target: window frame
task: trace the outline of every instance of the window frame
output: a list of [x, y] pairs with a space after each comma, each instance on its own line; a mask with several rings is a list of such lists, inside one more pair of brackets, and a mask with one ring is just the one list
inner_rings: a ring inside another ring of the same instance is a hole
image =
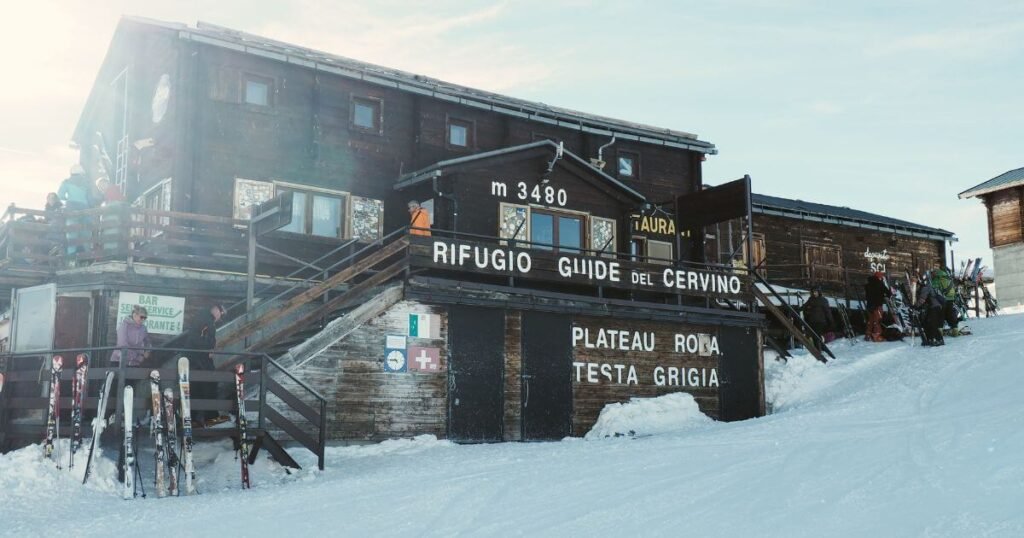
[[[240, 99], [240, 103], [246, 106], [261, 108], [273, 108], [275, 103], [276, 87], [276, 82], [274, 78], [247, 72], [243, 72], [241, 78]], [[250, 81], [260, 83], [266, 85], [267, 89], [266, 100], [265, 104], [251, 102], [247, 100], [247, 95], [248, 84]]]
[[[672, 265], [676, 260], [675, 244], [671, 242], [654, 239], [641, 235], [630, 235], [629, 253], [631, 261], [650, 264], [661, 265]], [[668, 246], [670, 256], [666, 259], [651, 260], [650, 247], [650, 243], [656, 243], [662, 245]], [[643, 252], [639, 254], [634, 252], [634, 245], [638, 245]]]
[[[383, 135], [383, 99], [374, 97], [352, 95], [350, 101], [350, 128], [356, 131], [368, 134], [379, 135]], [[362, 126], [356, 123], [356, 110], [358, 105], [367, 105], [375, 111], [374, 118], [375, 125], [371, 127]]]
[[[801, 251], [803, 262], [803, 274], [804, 278], [810, 280], [813, 276], [815, 282], [843, 283], [843, 250], [842, 245], [811, 241], [801, 241]], [[825, 270], [821, 271], [814, 271], [810, 258], [810, 249], [833, 250], [837, 264], [818, 264]]]
[[[615, 167], [616, 177], [622, 179], [635, 180], [639, 180], [641, 167], [640, 154], [637, 152], [624, 150], [616, 151]], [[620, 174], [620, 159], [624, 158], [628, 158], [632, 159], [633, 168], [631, 175]]]
[[[446, 129], [445, 144], [447, 149], [459, 151], [473, 151], [476, 147], [476, 121], [456, 116], [448, 115], [446, 118]], [[452, 125], [463, 126], [466, 130], [466, 145], [457, 145], [452, 142]]]
[[[150, 209], [158, 211], [170, 212], [172, 207], [173, 186], [172, 178], [165, 178], [155, 183], [140, 194], [131, 205], [145, 210]], [[164, 216], [158, 217], [149, 216], [145, 218], [148, 226], [144, 228], [133, 228], [132, 235], [136, 236], [157, 237], [163, 234], [163, 231], [149, 227], [154, 225], [167, 226], [171, 223], [169, 217]], [[132, 217], [136, 220], [140, 217]]]
[[[274, 196], [278, 195], [282, 190], [306, 193], [305, 214], [301, 232], [281, 229], [279, 232], [311, 238], [332, 239], [347, 239], [351, 237], [351, 210], [352, 194], [348, 192], [274, 180]], [[313, 228], [314, 198], [317, 194], [341, 198], [339, 235], [335, 236], [318, 235], [312, 233]]]
[[[600, 217], [594, 217], [587, 212], [563, 209], [554, 209], [542, 206], [519, 204], [500, 202], [498, 210], [498, 235], [501, 244], [506, 245], [514, 238], [503, 236], [501, 228], [502, 216], [507, 208], [522, 208], [526, 211], [524, 224], [521, 233], [525, 235], [525, 239], [514, 239], [515, 242], [526, 242], [526, 247], [552, 253], [565, 252], [572, 252], [577, 254], [592, 255], [590, 245], [591, 235], [590, 231], [591, 219]], [[552, 215], [553, 223], [557, 223], [557, 217], [571, 217], [580, 219], [580, 244], [579, 248], [567, 247], [561, 247], [557, 244], [559, 237], [556, 224], [553, 233], [551, 249], [538, 248], [533, 237], [534, 233], [532, 219], [535, 212]], [[613, 232], [617, 242], [617, 228], [613, 228]], [[605, 254], [614, 257], [614, 252]], [[612, 219], [603, 219], [612, 221], [618, 223]]]

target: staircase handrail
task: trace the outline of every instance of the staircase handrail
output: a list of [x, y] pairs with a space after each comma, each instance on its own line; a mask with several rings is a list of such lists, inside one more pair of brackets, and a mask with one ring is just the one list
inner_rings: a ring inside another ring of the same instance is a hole
[[[381, 246], [395, 238], [406, 233], [406, 227], [402, 227], [380, 238], [368, 243], [357, 251], [327, 267], [321, 270], [325, 273], [339, 268], [343, 265], [347, 264], [373, 248]], [[271, 297], [261, 300], [261, 302], [275, 301], [300, 288], [307, 288], [320, 281], [311, 277], [295, 282], [286, 289]], [[218, 331], [222, 331], [237, 324], [247, 322], [246, 312], [218, 328]], [[309, 263], [315, 263], [351, 245], [356, 240], [352, 240]], [[240, 306], [245, 305], [246, 300], [242, 300], [229, 306], [226, 310], [230, 312]], [[288, 276], [292, 276], [307, 268], [303, 267]], [[274, 285], [268, 285], [261, 290], [261, 292], [274, 287]]]
[[776, 292], [769, 282], [756, 272], [751, 272], [755, 279], [755, 284], [759, 283], [765, 286], [775, 299], [779, 301], [782, 306], [783, 304], [790, 314], [792, 319], [798, 320], [801, 329], [809, 332], [820, 347], [822, 351], [826, 353], [835, 360], [835, 356], [825, 343], [821, 336], [817, 334], [814, 330], [793, 307]]

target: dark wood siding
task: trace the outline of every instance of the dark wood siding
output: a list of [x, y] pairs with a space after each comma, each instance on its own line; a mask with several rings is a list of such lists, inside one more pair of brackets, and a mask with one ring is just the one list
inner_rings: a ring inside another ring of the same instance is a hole
[[988, 212], [990, 240], [990, 247], [1008, 245], [1024, 241], [1024, 199], [1024, 188], [1018, 187], [999, 191], [986, 196], [985, 201]]
[[[710, 380], [712, 370], [717, 374], [719, 356], [701, 356], [697, 353], [675, 352], [674, 335], [704, 333], [718, 337], [720, 329], [716, 327], [578, 317], [573, 327], [588, 329], [591, 341], [595, 342], [600, 328], [655, 334], [655, 351], [623, 351], [615, 349], [588, 348], [579, 343], [574, 346], [573, 393], [574, 404], [573, 419], [573, 435], [584, 435], [591, 429], [605, 405], [616, 402], [625, 402], [634, 397], [654, 397], [676, 392], [687, 392], [694, 396], [702, 412], [717, 419], [719, 409], [719, 389], [717, 381], [711, 386], [659, 385], [655, 383], [655, 368], [694, 369], [699, 379]], [[592, 364], [624, 365], [622, 381], [613, 365], [610, 379], [600, 374], [596, 376], [597, 383], [589, 382], [587, 368], [579, 363]], [[635, 368], [637, 379], [635, 384], [626, 383], [629, 366]]]
[[[906, 271], [930, 269], [935, 259], [945, 257], [945, 242], [864, 228], [796, 219], [772, 215], [755, 214], [753, 218], [755, 233], [763, 235], [767, 278], [772, 282], [802, 284], [819, 283], [841, 285], [848, 276], [852, 284], [861, 285], [866, 274], [878, 270], [894, 275], [901, 275]], [[807, 266], [812, 252], [821, 252], [825, 248], [837, 253], [839, 265], [833, 268], [820, 266], [813, 268]], [[889, 258], [883, 259], [875, 253]]]

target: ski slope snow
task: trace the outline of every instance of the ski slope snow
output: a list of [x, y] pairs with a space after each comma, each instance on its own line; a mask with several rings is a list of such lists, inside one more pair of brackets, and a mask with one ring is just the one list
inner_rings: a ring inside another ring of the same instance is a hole
[[[202, 444], [196, 449], [200, 496], [120, 500], [112, 460], [104, 458], [86, 487], [75, 473], [57, 470], [36, 445], [0, 457], [0, 536], [108, 536], [113, 535], [180, 536], [184, 530], [198, 536], [696, 536], [1024, 536], [1024, 315], [971, 321], [975, 335], [948, 340], [943, 348], [924, 348], [906, 343], [836, 343], [837, 360], [825, 365], [799, 353], [786, 364], [766, 358], [766, 387], [773, 413], [763, 418], [734, 423], [715, 423], [697, 412], [692, 398], [676, 397], [609, 407], [598, 434], [556, 442], [458, 445], [428, 437], [327, 450], [327, 470], [318, 472], [311, 454], [293, 451], [305, 469], [291, 473], [263, 458], [252, 467], [253, 490], [239, 489], [239, 467], [227, 443]], [[152, 453], [144, 438], [140, 456], [149, 486], [152, 481]]]

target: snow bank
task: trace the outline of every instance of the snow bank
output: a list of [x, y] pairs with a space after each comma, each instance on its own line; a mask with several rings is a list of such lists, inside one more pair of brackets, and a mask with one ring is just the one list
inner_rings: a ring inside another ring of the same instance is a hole
[[[774, 413], [764, 418], [731, 423], [711, 422], [685, 393], [607, 406], [591, 437], [685, 431], [685, 435], [656, 434], [639, 442], [567, 442], [458, 445], [428, 436], [373, 445], [329, 448], [325, 472], [316, 471], [316, 458], [302, 448], [289, 450], [305, 469], [288, 472], [262, 455], [252, 468], [253, 490], [240, 490], [238, 465], [228, 442], [197, 444], [199, 496], [121, 501], [113, 461], [117, 450], [108, 450], [88, 485], [82, 487], [79, 474], [56, 469], [37, 445], [0, 457], [0, 536], [424, 536], [739, 536], [792, 537], [929, 536], [1024, 536], [1024, 413], [1024, 315], [971, 320], [975, 335], [948, 339], [945, 347], [928, 348], [902, 343], [837, 342], [831, 346], [838, 359], [822, 364], [800, 352], [785, 363], [766, 358], [766, 390]], [[152, 481], [152, 441], [145, 435], [139, 453], [148, 490]]]
[[595, 425], [584, 437], [589, 440], [612, 437], [656, 435], [683, 431], [711, 423], [711, 419], [702, 413], [693, 397], [687, 393], [673, 393], [654, 398], [634, 398], [626, 403], [615, 403], [607, 405], [603, 408]]

